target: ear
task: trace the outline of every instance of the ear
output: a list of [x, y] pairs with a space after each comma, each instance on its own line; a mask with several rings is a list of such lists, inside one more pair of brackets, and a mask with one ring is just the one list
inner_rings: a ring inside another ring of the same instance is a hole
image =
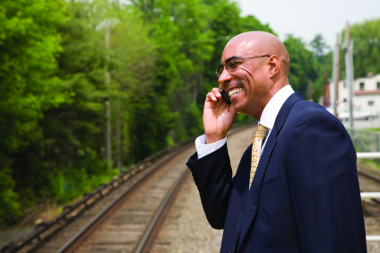
[[273, 55], [268, 59], [269, 73], [269, 77], [271, 78], [275, 76], [280, 70], [281, 65], [281, 61], [279, 57], [275, 55]]

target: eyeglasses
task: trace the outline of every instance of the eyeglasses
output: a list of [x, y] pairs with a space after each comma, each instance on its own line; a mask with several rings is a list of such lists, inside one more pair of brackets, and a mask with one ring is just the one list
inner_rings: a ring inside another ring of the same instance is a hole
[[215, 73], [218, 78], [219, 78], [225, 68], [227, 71], [232, 72], [241, 64], [244, 63], [245, 60], [249, 60], [249, 59], [265, 57], [269, 57], [272, 55], [259, 55], [261, 56], [243, 57], [232, 57], [226, 60], [224, 64], [220, 64]]

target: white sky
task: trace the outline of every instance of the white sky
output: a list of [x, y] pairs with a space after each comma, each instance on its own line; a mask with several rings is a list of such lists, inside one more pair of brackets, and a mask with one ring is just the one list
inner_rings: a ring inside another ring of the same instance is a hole
[[309, 43], [318, 33], [322, 34], [327, 43], [331, 48], [336, 42], [336, 34], [341, 32], [347, 21], [351, 24], [358, 23], [371, 19], [380, 18], [380, 0], [287, 0], [272, 0], [268, 1], [262, 0], [236, 0], [242, 11], [242, 16], [251, 15], [255, 16], [261, 23], [268, 24], [278, 35], [281, 40], [285, 40], [285, 34], [292, 34], [296, 37], [302, 38], [304, 42]]

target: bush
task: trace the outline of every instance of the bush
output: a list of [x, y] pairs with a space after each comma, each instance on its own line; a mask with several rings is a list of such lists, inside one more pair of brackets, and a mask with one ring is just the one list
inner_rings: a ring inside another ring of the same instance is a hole
[[18, 196], [13, 190], [15, 183], [13, 179], [12, 180], [11, 172], [13, 172], [9, 169], [3, 169], [1, 170], [0, 171], [0, 182], [1, 180], [0, 189], [0, 223], [4, 222], [3, 218], [14, 220], [18, 218], [21, 215], [20, 206], [18, 202]]

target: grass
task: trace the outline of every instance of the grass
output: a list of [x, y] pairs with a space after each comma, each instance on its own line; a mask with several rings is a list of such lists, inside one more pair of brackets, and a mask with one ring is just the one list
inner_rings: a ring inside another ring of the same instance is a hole
[[360, 163], [358, 162], [363, 163], [370, 166], [371, 167], [380, 171], [380, 164], [373, 159], [359, 159], [361, 160], [357, 162]]
[[368, 131], [375, 132], [380, 132], [380, 128], [369, 128], [364, 130]]

